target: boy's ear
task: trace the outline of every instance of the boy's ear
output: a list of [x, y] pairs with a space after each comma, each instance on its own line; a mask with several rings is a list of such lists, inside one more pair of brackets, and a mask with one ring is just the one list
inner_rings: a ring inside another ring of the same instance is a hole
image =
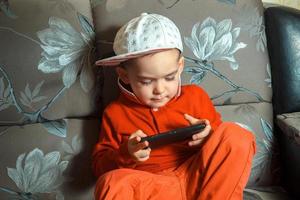
[[122, 81], [123, 82], [126, 84], [129, 84], [128, 72], [122, 67], [118, 66], [117, 68], [116, 66], [116, 71], [119, 77]]
[[184, 58], [182, 55], [179, 59], [178, 63], [179, 69], [179, 73], [180, 75], [183, 71], [184, 67]]

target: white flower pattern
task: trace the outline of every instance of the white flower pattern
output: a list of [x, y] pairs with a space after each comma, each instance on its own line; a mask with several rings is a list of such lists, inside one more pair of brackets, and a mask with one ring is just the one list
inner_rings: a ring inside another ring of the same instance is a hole
[[230, 65], [233, 70], [237, 70], [239, 66], [234, 57], [234, 53], [240, 49], [246, 47], [247, 45], [241, 42], [237, 42], [237, 39], [240, 33], [240, 28], [238, 27], [232, 29], [232, 23], [231, 19], [225, 19], [218, 23], [212, 18], [208, 17], [202, 24], [199, 23], [195, 24], [192, 30], [191, 37], [185, 37], [185, 42], [187, 46], [191, 49], [196, 57], [201, 60], [210, 62], [217, 60], [226, 60], [230, 62]]
[[16, 168], [7, 168], [8, 175], [15, 183], [20, 190], [26, 194], [30, 194], [59, 192], [58, 190], [59, 186], [63, 183], [64, 179], [62, 174], [68, 165], [68, 161], [60, 161], [60, 153], [56, 151], [49, 153], [45, 155], [40, 149], [37, 148], [32, 151], [26, 155], [25, 153], [21, 154], [18, 158], [16, 162]]
[[92, 69], [92, 65], [93, 61], [92, 57], [94, 49], [93, 45], [94, 37], [94, 32], [91, 26], [83, 16], [79, 15], [80, 22], [86, 33], [78, 33], [66, 20], [56, 17], [50, 17], [49, 22], [49, 28], [38, 32], [37, 34], [43, 45], [41, 45], [43, 50], [41, 59], [37, 68], [45, 73], [55, 73], [63, 70], [63, 82], [66, 87], [70, 87], [76, 80], [79, 73], [80, 75], [80, 82], [82, 87], [85, 91], [89, 91], [93, 86], [95, 78]]

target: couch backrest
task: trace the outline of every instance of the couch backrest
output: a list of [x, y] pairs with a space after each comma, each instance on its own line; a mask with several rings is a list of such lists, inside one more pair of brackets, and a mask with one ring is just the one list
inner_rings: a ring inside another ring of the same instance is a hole
[[0, 73], [0, 125], [17, 125], [40, 122], [50, 120], [60, 119], [66, 117], [77, 117], [91, 115], [95, 113], [96, 107], [94, 100], [96, 76], [95, 78], [94, 58], [95, 52], [94, 41], [95, 35], [94, 33], [90, 1], [87, 0], [73, 3], [66, 1], [43, 1], [37, 2], [33, 0], [12, 2], [8, 1], [0, 1], [1, 5], [0, 14]]
[[[254, 132], [258, 146], [258, 151], [254, 161], [248, 186], [273, 185], [276, 169], [270, 166], [270, 160], [278, 155], [272, 151], [275, 145], [272, 128], [271, 79], [269, 69], [265, 35], [262, 3], [258, 0], [220, 0], [200, 1], [166, 0], [126, 0], [122, 1], [106, 0], [89, 0], [73, 1], [45, 0], [41, 1], [33, 0], [21, 1], [0, 0], [0, 164], [0, 199], [7, 199], [15, 194], [35, 196], [41, 190], [41, 198], [48, 199], [91, 199], [94, 181], [90, 169], [90, 156], [92, 147], [98, 135], [99, 128], [97, 111], [118, 96], [114, 68], [93, 68], [95, 57], [100, 58], [112, 54], [112, 42], [117, 29], [130, 19], [139, 15], [143, 12], [159, 13], [172, 19], [178, 26], [184, 39], [184, 55], [186, 59], [185, 71], [182, 78], [184, 84], [192, 83], [200, 85], [209, 93], [216, 107], [223, 117], [224, 121], [234, 121]], [[59, 169], [59, 174], [54, 175], [41, 173], [38, 163], [47, 166], [53, 165], [54, 170]], [[193, 54], [192, 42], [202, 49], [203, 54]], [[73, 178], [69, 181], [63, 179], [62, 173]], [[21, 175], [31, 183], [20, 182]], [[100, 102], [95, 101], [95, 96], [102, 97]], [[211, 46], [205, 45], [208, 41], [213, 42]], [[60, 184], [55, 187], [53, 185], [57, 180]]]
[[[95, 116], [99, 107], [95, 100], [99, 87], [96, 83], [97, 68], [94, 68], [95, 50], [95, 36], [92, 17], [91, 5], [89, 0], [72, 1], [64, 0], [0, 0], [0, 164], [0, 199], [73, 199], [92, 199], [95, 179], [91, 171], [90, 156], [99, 132], [99, 117], [89, 120], [86, 116]], [[65, 119], [83, 117], [83, 119]]]

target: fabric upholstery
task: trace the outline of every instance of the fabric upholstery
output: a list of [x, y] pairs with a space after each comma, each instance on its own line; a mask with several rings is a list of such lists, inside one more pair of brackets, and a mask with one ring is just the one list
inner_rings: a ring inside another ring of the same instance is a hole
[[63, 138], [55, 136], [48, 133], [41, 123], [25, 125], [26, 126], [12, 126], [6, 132], [1, 134], [0, 147], [1, 147], [0, 156], [0, 199], [6, 200], [14, 197], [20, 199], [43, 199], [47, 200], [60, 199], [70, 199], [74, 200], [85, 199], [92, 199], [93, 195], [94, 185], [96, 180], [91, 171], [91, 154], [93, 146], [96, 142], [99, 129], [99, 123], [98, 119], [64, 119], [67, 124], [68, 137]]
[[[90, 169], [90, 160], [91, 149], [98, 138], [101, 110], [119, 93], [115, 83], [116, 75], [113, 68], [95, 68], [93, 64], [96, 58], [102, 58], [112, 54], [112, 42], [117, 29], [125, 22], [143, 12], [154, 12], [171, 18], [178, 25], [184, 40], [184, 55], [186, 59], [186, 70], [182, 77], [184, 84], [191, 82], [203, 86], [208, 92], [224, 120], [233, 121], [253, 131], [258, 145], [258, 152], [255, 157], [251, 175], [248, 184], [248, 189], [263, 190], [272, 195], [278, 193], [260, 187], [278, 184], [278, 165], [271, 166], [271, 161], [277, 158], [276, 143], [273, 133], [273, 127], [271, 75], [267, 51], [263, 8], [260, 0], [221, 0], [199, 1], [159, 0], [105, 0], [0, 0], [0, 199], [26, 199], [35, 198], [48, 200], [77, 199], [93, 199], [94, 179]], [[260, 195], [248, 192], [244, 199], [268, 199], [266, 195]], [[202, 46], [202, 54], [194, 53], [193, 43]], [[202, 45], [214, 37], [213, 46]], [[293, 145], [286, 148], [290, 151], [300, 151]], [[199, 33], [204, 39], [199, 40]]]
[[[80, 1], [71, 3], [67, 1], [45, 0], [41, 1], [29, 0], [25, 2], [20, 0], [12, 1], [5, 1], [1, 0], [0, 25], [0, 86], [1, 90], [0, 95], [1, 102], [0, 107], [0, 125], [21, 124], [32, 123], [64, 118], [64, 117], [87, 116], [95, 113], [96, 107], [94, 99], [96, 89], [94, 72], [95, 68], [93, 68], [95, 47], [94, 42], [94, 35], [91, 11], [91, 6], [88, 0]], [[79, 76], [76, 82], [77, 74]]]

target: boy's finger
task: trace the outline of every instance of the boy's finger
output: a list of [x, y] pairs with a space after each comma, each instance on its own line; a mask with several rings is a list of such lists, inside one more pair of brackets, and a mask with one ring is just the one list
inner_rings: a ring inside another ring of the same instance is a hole
[[211, 130], [205, 130], [201, 132], [193, 135], [192, 138], [193, 140], [197, 140], [202, 139], [209, 135], [210, 131]]
[[190, 146], [196, 146], [202, 143], [203, 139], [201, 139], [199, 140], [191, 141], [187, 144]]
[[137, 130], [134, 134], [140, 137], [146, 137], [147, 135], [141, 130]]
[[129, 138], [129, 143], [132, 145], [137, 145], [141, 140], [142, 139], [138, 136], [134, 136], [136, 137]]
[[134, 151], [138, 151], [144, 149], [146, 149], [149, 145], [148, 141], [146, 141], [142, 142], [140, 144], [140, 142], [135, 145], [134, 150]]
[[141, 137], [146, 137], [147, 135], [141, 130], [137, 130], [137, 131], [130, 135], [129, 138], [130, 139], [138, 136]]
[[195, 124], [199, 122], [199, 119], [197, 119], [188, 114], [184, 114], [185, 119], [187, 119], [191, 124]]
[[202, 123], [206, 123], [204, 124], [209, 125], [209, 120], [205, 119], [199, 119], [195, 118], [192, 116], [188, 114], [184, 114], [185, 119], [187, 119], [190, 123], [192, 125]]

